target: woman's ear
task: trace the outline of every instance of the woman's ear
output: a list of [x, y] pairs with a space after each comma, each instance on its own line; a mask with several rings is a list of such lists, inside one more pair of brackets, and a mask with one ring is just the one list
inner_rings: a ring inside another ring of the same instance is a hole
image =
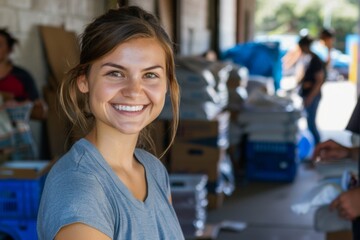
[[87, 93], [89, 91], [88, 82], [85, 75], [84, 74], [80, 76], [77, 79], [77, 84], [79, 91], [83, 93]]

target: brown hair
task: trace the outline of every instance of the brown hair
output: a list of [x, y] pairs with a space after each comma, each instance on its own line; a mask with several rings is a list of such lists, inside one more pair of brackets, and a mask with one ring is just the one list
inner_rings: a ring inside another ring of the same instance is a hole
[[[178, 124], [179, 112], [179, 88], [175, 74], [175, 70], [173, 46], [169, 37], [161, 26], [156, 18], [151, 14], [136, 6], [129, 6], [116, 9], [112, 9], [97, 18], [85, 28], [84, 32], [80, 37], [80, 61], [77, 66], [71, 69], [62, 83], [60, 87], [59, 97], [60, 103], [68, 118], [73, 123], [72, 132], [76, 130], [80, 130], [82, 136], [86, 135], [93, 128], [94, 122], [94, 118], [89, 110], [88, 103], [88, 95], [80, 92], [77, 85], [77, 80], [79, 76], [88, 74], [92, 64], [97, 60], [110, 52], [118, 45], [134, 38], [154, 38], [158, 40], [164, 49], [166, 57], [166, 70], [173, 114], [173, 119], [171, 127], [171, 133], [170, 144], [163, 154], [167, 151], [174, 140]], [[149, 133], [148, 126], [140, 132], [137, 147], [142, 147], [149, 148], [148, 150], [155, 150], [153, 142]]]
[[18, 40], [11, 35], [9, 31], [5, 28], [0, 28], [0, 36], [3, 36], [5, 39], [7, 44], [10, 51], [10, 53], [13, 49], [15, 44], [18, 44]]

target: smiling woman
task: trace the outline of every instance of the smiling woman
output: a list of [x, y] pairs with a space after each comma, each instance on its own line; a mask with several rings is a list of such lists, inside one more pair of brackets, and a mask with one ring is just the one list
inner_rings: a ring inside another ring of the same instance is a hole
[[84, 239], [88, 240], [115, 239], [184, 239], [177, 217], [171, 203], [169, 179], [165, 168], [159, 160], [142, 148], [147, 142], [146, 128], [157, 118], [163, 108], [167, 91], [172, 101], [174, 118], [172, 140], [174, 138], [178, 121], [179, 88], [175, 76], [172, 43], [154, 16], [137, 7], [133, 6], [110, 11], [94, 20], [85, 30], [81, 39], [81, 48], [80, 63], [72, 69], [62, 84], [59, 97], [62, 107], [76, 129], [82, 128], [82, 136], [54, 166], [48, 175], [42, 196], [38, 219], [38, 231], [39, 239]]
[[[164, 105], [166, 91], [167, 85], [165, 53], [158, 41], [153, 38], [135, 38], [117, 46], [112, 52], [93, 64], [87, 77], [83, 74], [78, 80], [79, 89], [83, 93], [91, 93], [93, 97], [89, 98], [89, 105], [91, 112], [96, 120], [91, 136], [94, 139], [94, 132], [100, 132], [108, 136], [113, 133], [122, 135], [125, 134], [136, 134], [153, 121], [160, 113]], [[130, 140], [129, 136], [126, 136], [128, 142]], [[138, 137], [134, 137], [135, 144]], [[115, 136], [114, 139], [121, 139]], [[137, 50], [142, 48], [142, 52]], [[113, 128], [119, 131], [113, 131]]]

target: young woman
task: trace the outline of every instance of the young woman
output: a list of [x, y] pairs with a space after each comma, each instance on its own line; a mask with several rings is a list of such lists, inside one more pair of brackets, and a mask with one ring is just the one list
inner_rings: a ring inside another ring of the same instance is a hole
[[96, 19], [86, 27], [81, 39], [80, 63], [70, 71], [68, 77], [62, 84], [60, 91], [60, 103], [76, 129], [80, 128], [85, 136], [74, 143], [72, 147], [52, 168], [47, 178], [42, 197], [38, 217], [38, 234], [40, 240], [61, 239], [93, 240], [112, 239], [184, 239], [177, 217], [171, 204], [171, 196], [168, 175], [162, 163], [152, 155], [139, 147], [143, 147], [149, 139], [145, 131], [148, 125], [158, 117], [164, 105], [166, 93], [170, 94], [173, 107], [173, 137], [177, 127], [178, 117], [179, 88], [175, 77], [172, 44], [169, 38], [154, 16], [137, 7], [132, 6], [109, 11]]

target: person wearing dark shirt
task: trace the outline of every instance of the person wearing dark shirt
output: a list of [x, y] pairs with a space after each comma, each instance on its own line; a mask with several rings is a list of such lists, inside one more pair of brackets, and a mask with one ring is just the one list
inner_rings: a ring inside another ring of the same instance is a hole
[[320, 135], [316, 123], [316, 117], [318, 108], [321, 98], [321, 87], [324, 81], [325, 75], [325, 67], [323, 62], [315, 53], [310, 50], [310, 47], [313, 40], [308, 36], [304, 36], [299, 40], [298, 44], [301, 50], [302, 55], [301, 59], [303, 64], [303, 74], [300, 80], [300, 96], [302, 97], [305, 110], [306, 110], [308, 127], [314, 138], [315, 145], [320, 142]]
[[[6, 109], [6, 112], [10, 119], [12, 124], [12, 141], [7, 142], [6, 149], [10, 149], [11, 154], [10, 158], [14, 160], [28, 160], [37, 158], [37, 147], [32, 135], [29, 123], [29, 118], [33, 120], [45, 120], [47, 116], [47, 106], [44, 101], [40, 98], [33, 78], [28, 71], [14, 64], [10, 59], [10, 55], [13, 51], [14, 47], [18, 42], [6, 29], [0, 29], [0, 104], [2, 109]], [[0, 154], [6, 150], [0, 149]]]
[[33, 107], [31, 115], [33, 119], [44, 119], [46, 116], [46, 104], [39, 98], [39, 94], [36, 87], [34, 80], [30, 73], [24, 69], [18, 66], [14, 65], [10, 59], [10, 54], [12, 53], [14, 46], [19, 42], [5, 29], [0, 29], [0, 94], [4, 102], [15, 101], [18, 103], [29, 101], [33, 102]]
[[331, 68], [331, 50], [332, 50], [335, 39], [335, 33], [333, 29], [323, 28], [320, 33], [319, 36], [319, 43], [321, 47], [323, 48], [319, 47], [322, 52], [321, 51], [321, 56], [323, 60], [325, 63], [327, 69]]
[[[352, 225], [353, 237], [354, 240], [360, 240], [360, 187], [358, 183], [357, 186], [349, 190], [344, 192], [331, 203], [330, 209], [337, 210], [340, 216], [348, 220], [352, 221]], [[346, 147], [332, 140], [328, 140], [317, 145], [314, 152], [313, 158], [322, 161], [326, 161], [338, 159], [349, 158], [359, 161], [360, 157], [360, 150], [359, 146], [353, 147]], [[360, 97], [359, 97], [355, 108], [347, 125], [346, 129], [356, 134], [360, 134]], [[357, 173], [360, 174], [360, 168]]]
[[34, 83], [32, 76], [25, 70], [17, 66], [13, 66], [11, 70], [4, 77], [0, 79], [0, 90], [2, 94], [7, 93], [5, 96], [10, 99], [12, 98], [18, 101], [32, 100], [33, 101], [38, 99], [39, 95]]

